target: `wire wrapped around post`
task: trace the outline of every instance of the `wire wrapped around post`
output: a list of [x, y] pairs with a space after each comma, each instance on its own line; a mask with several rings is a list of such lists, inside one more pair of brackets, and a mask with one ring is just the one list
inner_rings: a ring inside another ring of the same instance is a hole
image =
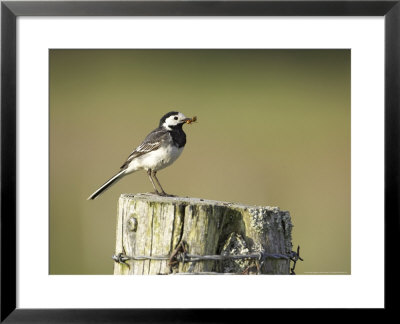
[[[142, 255], [134, 256], [128, 256], [122, 253], [112, 256], [113, 260], [118, 263], [130, 266], [127, 262], [129, 260], [137, 261], [150, 260], [169, 261], [168, 263], [170, 267], [179, 263], [207, 261], [219, 261], [228, 260], [249, 259], [253, 259], [258, 262], [257, 269], [258, 267], [258, 272], [263, 263], [267, 258], [278, 259], [287, 259], [294, 263], [290, 274], [295, 275], [295, 268], [297, 260], [304, 261], [300, 256], [300, 246], [297, 247], [297, 252], [292, 251], [288, 254], [270, 253], [263, 251], [240, 255], [199, 255], [187, 253], [187, 250], [184, 242], [181, 242], [171, 254], [170, 256], [146, 256]], [[245, 274], [245, 271], [238, 274]]]

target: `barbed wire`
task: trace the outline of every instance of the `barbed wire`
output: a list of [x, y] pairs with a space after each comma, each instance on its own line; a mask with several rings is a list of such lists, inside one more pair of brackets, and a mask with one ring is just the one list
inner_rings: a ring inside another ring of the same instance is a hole
[[[142, 255], [128, 256], [123, 253], [111, 256], [113, 260], [118, 263], [127, 265], [130, 270], [130, 265], [126, 262], [129, 260], [139, 261], [148, 260], [170, 261], [167, 264], [171, 267], [178, 263], [196, 262], [203, 261], [224, 261], [229, 260], [252, 259], [258, 261], [257, 267], [258, 273], [266, 258], [278, 259], [285, 259], [293, 262], [293, 266], [290, 274], [295, 274], [294, 269], [298, 260], [304, 261], [299, 255], [300, 251], [300, 245], [297, 249], [297, 252], [293, 251], [287, 254], [275, 253], [267, 253], [264, 251], [256, 252], [248, 254], [230, 255], [200, 255], [187, 253], [187, 250], [184, 242], [181, 242], [169, 257], [164, 255], [158, 256], [150, 256]], [[249, 266], [243, 273], [249, 270]]]

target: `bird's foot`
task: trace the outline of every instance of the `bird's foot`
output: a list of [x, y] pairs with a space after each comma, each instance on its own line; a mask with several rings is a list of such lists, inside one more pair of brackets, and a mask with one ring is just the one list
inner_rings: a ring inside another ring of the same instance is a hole
[[160, 196], [161, 195], [158, 191], [154, 191], [152, 192], [148, 192], [148, 194], [156, 195]]
[[164, 192], [159, 193], [160, 196], [169, 197], [177, 197], [175, 195], [169, 194], [168, 194], [163, 191]]

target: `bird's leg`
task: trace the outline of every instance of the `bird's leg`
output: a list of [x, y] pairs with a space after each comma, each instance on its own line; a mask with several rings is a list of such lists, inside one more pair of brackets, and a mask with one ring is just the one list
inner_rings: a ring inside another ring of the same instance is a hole
[[170, 196], [172, 195], [168, 195], [163, 189], [157, 177], [156, 176], [157, 171], [153, 171], [153, 176], [158, 184], [162, 192], [160, 193], [164, 196]]
[[[160, 194], [157, 189], [153, 180], [152, 175], [152, 170], [150, 169], [146, 171], [148, 172], [147, 173], [152, 184], [154, 189], [155, 189], [155, 193], [158, 195], [160, 195]], [[158, 183], [158, 180], [157, 181]]]

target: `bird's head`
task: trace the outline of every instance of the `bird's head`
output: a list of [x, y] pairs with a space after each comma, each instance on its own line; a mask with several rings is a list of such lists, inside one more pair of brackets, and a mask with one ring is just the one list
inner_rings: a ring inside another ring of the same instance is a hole
[[169, 130], [171, 130], [175, 128], [181, 128], [183, 124], [192, 122], [192, 118], [187, 118], [186, 116], [179, 112], [172, 111], [164, 115], [160, 120], [160, 122], [159, 126], [165, 128]]

